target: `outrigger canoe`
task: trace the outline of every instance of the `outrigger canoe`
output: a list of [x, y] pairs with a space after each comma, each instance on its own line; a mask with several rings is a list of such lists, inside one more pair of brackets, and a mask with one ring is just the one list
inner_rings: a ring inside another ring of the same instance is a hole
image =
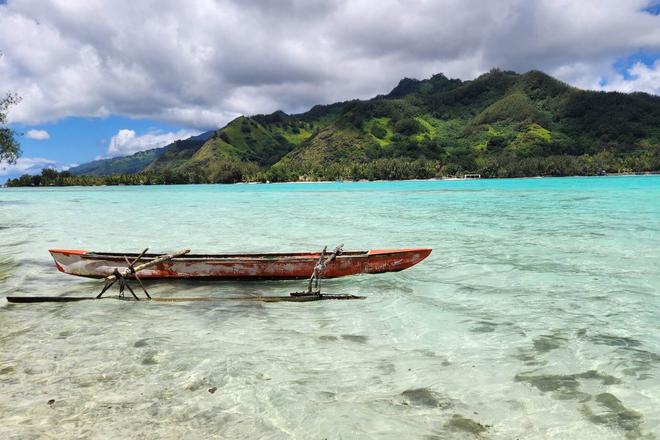
[[[258, 253], [236, 254], [188, 254], [160, 262], [140, 272], [140, 279], [204, 279], [237, 280], [288, 280], [309, 278], [321, 256], [321, 252], [304, 252], [300, 253]], [[415, 265], [426, 258], [433, 251], [428, 248], [411, 248], [407, 249], [372, 250], [366, 251], [343, 251], [324, 268], [323, 278], [333, 278], [366, 273], [371, 274], [400, 271]], [[121, 270], [126, 269], [126, 261], [135, 259], [140, 254], [134, 253], [90, 252], [85, 250], [49, 249], [59, 271], [73, 275], [94, 278], [104, 278], [112, 275], [116, 269]], [[148, 262], [162, 255], [147, 253], [142, 256], [141, 261]]]

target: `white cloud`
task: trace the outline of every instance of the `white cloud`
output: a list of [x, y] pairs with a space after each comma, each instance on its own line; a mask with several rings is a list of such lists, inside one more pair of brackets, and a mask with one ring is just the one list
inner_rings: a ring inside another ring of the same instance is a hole
[[641, 91], [653, 94], [660, 95], [660, 60], [657, 60], [653, 65], [649, 66], [642, 63], [637, 63], [627, 70], [630, 79], [626, 79], [621, 75], [616, 76], [602, 87], [607, 90], [616, 90], [626, 92]]
[[75, 163], [71, 163], [57, 167], [58, 171], [66, 171], [72, 168], [79, 166], [81, 164]]
[[591, 64], [580, 62], [563, 66], [549, 73], [567, 82], [583, 89], [610, 91], [618, 91], [627, 93], [634, 92], [645, 92], [651, 94], [660, 95], [660, 60], [656, 60], [653, 64], [649, 65], [639, 62], [626, 69], [626, 75], [615, 71], [612, 66], [604, 63], [600, 64]]
[[25, 137], [35, 140], [46, 140], [50, 139], [50, 137], [49, 133], [45, 130], [31, 129], [32, 130], [28, 130], [25, 134]]
[[101, 116], [111, 114], [154, 119], [207, 129], [222, 125], [237, 114], [270, 112], [280, 108], [286, 111], [303, 111], [314, 104], [374, 95], [388, 91], [403, 77], [425, 77], [438, 72], [467, 80], [493, 67], [522, 71], [538, 69], [554, 73], [571, 84], [600, 88], [600, 78], [610, 78], [607, 88], [657, 91], [652, 73], [639, 68], [639, 80], [626, 81], [610, 69], [615, 59], [639, 51], [660, 52], [660, 17], [643, 12], [648, 0], [488, 0], [383, 0], [376, 5], [372, 0], [333, 1], [309, 0], [191, 0], [185, 3], [172, 0], [118, 0], [113, 2], [22, 0], [0, 6], [0, 35], [4, 57], [0, 59], [0, 76], [6, 89], [18, 92], [24, 100], [9, 113], [13, 122], [36, 123], [72, 116]]
[[19, 157], [15, 164], [10, 165], [6, 163], [0, 163], [0, 176], [7, 178], [14, 178], [24, 174], [37, 175], [41, 173], [42, 169], [49, 168], [59, 171], [65, 171], [80, 164], [72, 163], [64, 165], [60, 165], [55, 161], [46, 158], [36, 157]]
[[21, 157], [17, 159], [16, 163], [11, 165], [4, 163], [0, 163], [0, 176], [13, 176], [23, 174], [39, 174], [43, 168], [55, 168], [56, 162], [50, 159], [34, 157]]
[[165, 146], [177, 140], [184, 139], [200, 134], [200, 131], [183, 129], [176, 132], [151, 132], [138, 136], [134, 130], [126, 129], [120, 129], [110, 140], [108, 150], [108, 157], [123, 156], [146, 150]]

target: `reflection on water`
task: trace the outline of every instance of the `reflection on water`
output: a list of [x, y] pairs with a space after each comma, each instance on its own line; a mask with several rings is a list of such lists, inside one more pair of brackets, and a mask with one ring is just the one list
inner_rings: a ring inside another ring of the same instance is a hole
[[[46, 249], [54, 246], [112, 251], [171, 250], [185, 246], [199, 252], [314, 250], [344, 242], [347, 249], [419, 246], [435, 248], [428, 260], [405, 272], [327, 280], [327, 292], [368, 296], [366, 301], [268, 304], [242, 301], [159, 303], [115, 301], [19, 305], [0, 302], [0, 438], [351, 438], [563, 439], [572, 438], [658, 438], [660, 430], [660, 224], [660, 177], [631, 177], [374, 183], [37, 189], [0, 191], [0, 295], [94, 295], [101, 289], [100, 281], [72, 278], [55, 271]], [[280, 295], [303, 288], [304, 281], [199, 283], [155, 281], [147, 286], [154, 296]]]

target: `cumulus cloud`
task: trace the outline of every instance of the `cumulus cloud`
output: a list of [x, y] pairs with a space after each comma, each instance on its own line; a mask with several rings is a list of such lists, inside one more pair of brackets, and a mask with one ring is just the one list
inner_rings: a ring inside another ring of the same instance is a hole
[[50, 139], [50, 137], [49, 133], [45, 130], [31, 129], [32, 130], [28, 130], [25, 134], [25, 137], [35, 140], [46, 140]]
[[35, 157], [22, 157], [17, 159], [16, 163], [11, 165], [4, 163], [0, 163], [0, 176], [10, 176], [22, 174], [39, 174], [43, 168], [55, 168], [56, 162], [50, 159]]
[[619, 78], [611, 66], [615, 59], [640, 50], [660, 52], [660, 17], [646, 11], [649, 0], [490, 0], [382, 0], [376, 4], [370, 0], [332, 1], [310, 0], [191, 0], [185, 3], [173, 0], [118, 0], [113, 2], [22, 0], [0, 5], [0, 35], [4, 57], [0, 59], [0, 73], [4, 87], [19, 93], [24, 99], [10, 114], [15, 122], [37, 123], [69, 116], [100, 116], [113, 114], [156, 119], [204, 129], [215, 128], [239, 114], [252, 114], [282, 109], [289, 112], [303, 111], [314, 104], [354, 98], [365, 98], [390, 90], [401, 77], [427, 77], [437, 72], [467, 80], [494, 67], [522, 71], [540, 69], [558, 75], [561, 79], [581, 87], [657, 91], [651, 83], [656, 66], [639, 66], [639, 81]]
[[42, 169], [49, 168], [59, 171], [65, 171], [80, 164], [75, 163], [71, 163], [63, 165], [56, 162], [56, 161], [45, 158], [37, 157], [19, 157], [15, 164], [0, 163], [0, 177], [14, 178], [24, 174], [36, 175], [41, 173]]
[[660, 60], [656, 60], [652, 65], [646, 65], [640, 62], [634, 64], [634, 65], [626, 71], [630, 79], [625, 79], [623, 75], [619, 75], [604, 83], [602, 87], [607, 90], [614, 90], [626, 92], [640, 91], [652, 94], [660, 95]]
[[108, 156], [113, 157], [127, 155], [146, 150], [165, 146], [177, 140], [185, 139], [201, 133], [195, 130], [187, 130], [183, 129], [176, 132], [166, 132], [166, 133], [154, 131], [139, 136], [134, 130], [126, 129], [120, 129], [110, 140], [108, 148]]

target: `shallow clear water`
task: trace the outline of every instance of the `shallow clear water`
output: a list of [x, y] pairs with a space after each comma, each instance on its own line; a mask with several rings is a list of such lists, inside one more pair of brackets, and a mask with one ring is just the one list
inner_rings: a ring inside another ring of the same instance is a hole
[[[99, 282], [75, 278], [56, 272], [46, 249], [56, 247], [138, 252], [147, 245], [154, 251], [191, 247], [195, 252], [314, 250], [344, 242], [347, 249], [429, 246], [435, 250], [427, 260], [404, 272], [326, 281], [326, 292], [367, 295], [366, 301], [269, 304], [231, 301], [184, 303], [131, 303], [113, 300], [65, 304], [10, 305], [0, 298], [0, 438], [292, 438], [409, 438], [576, 439], [660, 438], [660, 177], [620, 177], [367, 183], [26, 189], [0, 189], [0, 295], [90, 295], [99, 291]], [[302, 282], [247, 283], [155, 283], [149, 289], [159, 295], [283, 294], [302, 288]]]

